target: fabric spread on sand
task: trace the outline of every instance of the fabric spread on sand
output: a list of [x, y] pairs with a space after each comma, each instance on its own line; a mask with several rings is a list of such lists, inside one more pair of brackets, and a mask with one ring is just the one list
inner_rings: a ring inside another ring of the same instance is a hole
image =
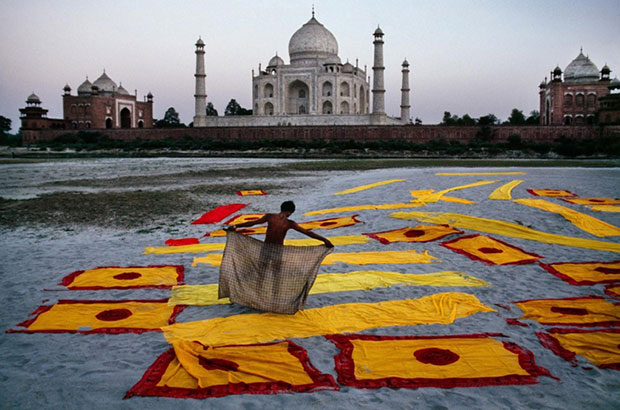
[[[201, 243], [201, 244], [181, 246], [171, 247], [146, 247], [144, 254], [162, 254], [185, 253], [199, 253], [217, 251], [222, 251], [225, 247], [225, 243]], [[327, 237], [336, 246], [359, 244], [364, 244], [371, 240], [367, 237], [362, 235], [345, 235], [341, 236]], [[316, 246], [323, 245], [323, 242], [312, 238], [306, 239], [293, 239], [285, 240], [284, 244], [292, 246]]]
[[471, 216], [463, 214], [435, 212], [414, 212], [399, 212], [390, 214], [390, 216], [398, 219], [413, 220], [426, 223], [447, 224], [454, 227], [462, 229], [469, 229], [481, 232], [496, 234], [553, 244], [590, 249], [613, 252], [620, 252], [620, 244], [616, 243], [558, 235], [539, 231], [516, 224], [504, 221]]
[[395, 179], [391, 180], [387, 180], [365, 185], [360, 186], [341, 191], [331, 195], [344, 195], [358, 192], [366, 190], [373, 188], [390, 184], [397, 182], [402, 182], [407, 181], [404, 179]]
[[220, 268], [218, 297], [223, 298], [228, 297], [234, 303], [264, 311], [286, 314], [293, 314], [304, 307], [309, 290], [315, 281], [321, 262], [333, 249], [325, 246], [307, 247], [297, 247], [263, 242], [233, 231], [228, 233], [226, 246]]
[[459, 172], [456, 172], [452, 173], [435, 173], [435, 175], [442, 176], [486, 176], [507, 175], [526, 175], [526, 173], [524, 172]]
[[445, 225], [419, 225], [415, 227], [406, 227], [401, 229], [362, 234], [377, 240], [383, 244], [388, 244], [398, 242], [428, 242], [440, 239], [446, 236], [454, 234], [461, 234], [464, 232]]
[[172, 324], [177, 316], [185, 306], [169, 306], [167, 298], [160, 300], [127, 300], [121, 301], [99, 300], [59, 300], [57, 304], [40, 307], [30, 315], [34, 317], [17, 325], [26, 328], [26, 330], [11, 330], [10, 332], [36, 333], [34, 332], [52, 333], [141, 333], [151, 331], [160, 331], [161, 327]]
[[620, 285], [607, 285], [605, 289], [605, 294], [612, 298], [616, 299], [620, 299]]
[[290, 341], [269, 344], [239, 345], [212, 347], [204, 346], [196, 342], [180, 341], [174, 344], [173, 348], [161, 355], [134, 387], [127, 392], [125, 398], [136, 396], [157, 396], [181, 398], [201, 398], [218, 397], [234, 394], [266, 394], [300, 392], [310, 392], [324, 390], [340, 390], [331, 375], [321, 373], [310, 363], [306, 350]]
[[615, 213], [620, 212], [620, 206], [604, 205], [596, 205], [587, 207], [591, 210], [601, 212], [611, 212]]
[[472, 259], [491, 265], [506, 265], [513, 264], [517, 265], [535, 262], [542, 257], [534, 253], [527, 252], [519, 248], [494, 238], [478, 234], [475, 234], [457, 238], [453, 240], [441, 243], [441, 245], [456, 252], [467, 256]]
[[558, 214], [580, 229], [591, 234], [599, 237], [616, 236], [620, 235], [620, 228], [607, 223], [591, 216], [557, 204], [541, 199], [516, 199], [514, 202], [534, 208]]
[[[380, 264], [427, 264], [432, 262], [436, 258], [430, 255], [426, 249], [423, 253], [419, 253], [414, 250], [408, 250], [404, 251], [389, 251], [367, 252], [335, 253], [330, 254], [323, 260], [322, 265], [331, 265], [337, 263], [343, 263], [355, 265]], [[222, 254], [209, 254], [203, 257], [195, 257], [192, 264], [194, 267], [200, 264], [208, 264], [215, 267], [220, 266], [222, 261]]]
[[540, 266], [552, 274], [573, 285], [593, 285], [601, 283], [609, 283], [620, 282], [620, 260], [609, 262], [589, 262], [567, 263], [560, 263], [548, 264], [540, 263]]
[[620, 329], [593, 330], [557, 328], [552, 328], [549, 333], [538, 332], [536, 333], [542, 345], [549, 349], [557, 355], [572, 363], [577, 364], [576, 355], [582, 356], [590, 362], [600, 368], [608, 368], [616, 370], [620, 370]]
[[248, 204], [235, 203], [221, 206], [210, 211], [204, 214], [199, 218], [193, 221], [192, 224], [208, 224], [220, 222], [220, 221], [243, 208], [247, 206]]
[[209, 346], [237, 344], [261, 343], [292, 338], [304, 338], [337, 333], [350, 333], [378, 327], [395, 326], [410, 326], [422, 324], [449, 324], [458, 319], [482, 312], [497, 312], [493, 309], [481, 303], [474, 295], [456, 292], [449, 292], [430, 295], [415, 299], [401, 300], [393, 300], [375, 303], [356, 303], [328, 306], [300, 311], [293, 315], [283, 315], [271, 313], [260, 313], [246, 314], [171, 325], [164, 328], [164, 334], [169, 343], [185, 340], [196, 341]]
[[[333, 229], [350, 226], [363, 222], [357, 219], [358, 214], [352, 216], [331, 218], [327, 219], [305, 222], [299, 223], [299, 226], [309, 230], [318, 229]], [[266, 225], [254, 228], [246, 228], [238, 229], [237, 232], [246, 235], [265, 234], [267, 229]], [[226, 236], [226, 230], [218, 230], [206, 234], [203, 236], [218, 237]]]
[[567, 190], [549, 189], [527, 189], [527, 192], [534, 196], [553, 197], [576, 197], [577, 195]]
[[241, 214], [233, 217], [225, 222], [223, 223], [226, 225], [230, 225], [239, 224], [252, 221], [255, 221], [259, 219], [265, 215], [264, 213], [262, 214]]
[[573, 204], [588, 205], [620, 205], [620, 199], [606, 198], [562, 198], [562, 200]]
[[[316, 281], [310, 290], [309, 294], [315, 294], [352, 291], [360, 291], [391, 287], [396, 285], [405, 286], [431, 286], [454, 287], [484, 287], [489, 286], [487, 282], [461, 272], [451, 271], [445, 271], [422, 274], [406, 274], [394, 272], [374, 271], [352, 271], [354, 272], [321, 274], [317, 275]], [[168, 302], [171, 305], [198, 305], [202, 306], [231, 303], [228, 298], [218, 299], [218, 284], [208, 284], [206, 285], [185, 285], [172, 288], [170, 298]]]
[[266, 194], [268, 193], [263, 190], [239, 190], [238, 192], [237, 190], [237, 195], [242, 196], [253, 196], [268, 195]]
[[536, 299], [516, 302], [512, 302], [524, 312], [520, 319], [530, 319], [546, 325], [598, 326], [620, 326], [620, 305], [612, 304], [601, 297], [593, 296], [581, 297], [558, 299]]
[[524, 180], [514, 180], [510, 182], [503, 185], [495, 190], [489, 195], [489, 199], [494, 200], [511, 200], [512, 198], [511, 194], [513, 189], [517, 186], [524, 182]]
[[424, 204], [420, 203], [415, 203], [411, 202], [409, 203], [379, 204], [380, 205], [363, 205], [344, 207], [324, 209], [315, 211], [307, 212], [303, 215], [307, 216], [320, 215], [332, 213], [353, 212], [363, 210], [387, 210], [398, 209], [415, 208], [425, 206]]
[[107, 267], [100, 267], [88, 270], [83, 270], [74, 272], [66, 276], [59, 284], [73, 290], [127, 289], [138, 288], [159, 288], [166, 289], [176, 285], [182, 284], [184, 279], [184, 265], [151, 265], [149, 266]]
[[454, 335], [446, 336], [401, 336], [351, 335], [331, 335], [325, 336], [341, 350], [334, 358], [338, 375], [338, 382], [342, 385], [363, 388], [378, 388], [383, 387], [402, 388], [436, 387], [440, 388], [471, 387], [494, 385], [513, 385], [536, 384], [538, 375], [552, 377], [548, 370], [537, 366], [533, 353], [513, 343], [496, 340], [495, 337], [506, 337], [500, 333], [485, 334]]
[[[414, 190], [410, 191], [411, 196], [413, 197], [412, 204], [417, 204], [418, 207], [422, 206], [426, 206], [426, 203], [419, 199], [422, 197], [428, 197], [436, 191], [433, 189], [429, 189], [425, 190]], [[474, 204], [477, 202], [459, 198], [446, 196], [447, 195], [443, 195], [438, 199], [439, 201], [448, 202], [466, 204]]]
[[[437, 192], [433, 192], [417, 196], [416, 200], [425, 203], [434, 203], [440, 200], [446, 193], [451, 192], [457, 190], [459, 190], [492, 184], [498, 181], [479, 181], [474, 183], [458, 186], [442, 190]], [[412, 191], [412, 197], [414, 193], [419, 191]]]
[[175, 246], [182, 246], [196, 244], [200, 243], [198, 238], [190, 238], [172, 239], [173, 238], [166, 240], [164, 243], [168, 246], [174, 247]]

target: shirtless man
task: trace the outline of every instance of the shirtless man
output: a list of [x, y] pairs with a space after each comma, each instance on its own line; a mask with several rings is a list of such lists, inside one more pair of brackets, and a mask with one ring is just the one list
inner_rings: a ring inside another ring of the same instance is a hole
[[300, 226], [295, 222], [287, 218], [295, 211], [295, 204], [291, 201], [286, 201], [281, 204], [281, 212], [276, 214], [267, 214], [255, 221], [250, 221], [228, 227], [227, 230], [234, 230], [259, 224], [267, 223], [267, 231], [264, 243], [270, 243], [283, 245], [284, 239], [288, 230], [292, 229], [302, 233], [314, 239], [322, 241], [327, 247], [332, 248], [334, 245], [327, 239], [315, 233]]

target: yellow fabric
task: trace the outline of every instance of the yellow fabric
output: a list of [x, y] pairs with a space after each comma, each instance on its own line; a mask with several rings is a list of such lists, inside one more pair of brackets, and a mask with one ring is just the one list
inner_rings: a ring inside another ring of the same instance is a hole
[[456, 173], [437, 173], [434, 175], [443, 176], [481, 176], [506, 175], [526, 175], [526, 173], [524, 172], [468, 172], [458, 173], [454, 172]]
[[356, 187], [338, 192], [331, 195], [342, 195], [354, 193], [385, 185], [390, 184], [397, 182], [402, 182], [407, 181], [404, 179], [395, 179], [391, 180], [387, 180], [374, 183]]
[[620, 235], [620, 228], [614, 226], [591, 216], [557, 204], [541, 199], [518, 199], [513, 202], [554, 213], [556, 213], [560, 215], [577, 227], [587, 232], [599, 237], [615, 236]]
[[168, 365], [164, 373], [156, 385], [159, 387], [184, 388], [194, 390], [198, 388], [198, 381], [188, 373], [181, 365], [177, 358], [174, 358]]
[[566, 190], [544, 189], [531, 189], [530, 191], [534, 194], [538, 196], [551, 197], [573, 197], [576, 195]]
[[240, 190], [239, 193], [242, 196], [261, 195], [265, 195], [265, 192], [262, 190]]
[[[142, 286], [157, 286], [161, 285], [168, 286], [172, 286], [178, 283], [177, 266], [165, 266], [163, 267], [111, 267], [86, 270], [81, 274], [75, 277], [74, 281], [67, 287], [70, 289], [82, 287], [119, 287]], [[140, 277], [133, 279], [120, 280], [113, 277], [127, 272], [135, 272], [140, 274]]]
[[573, 333], [553, 333], [552, 336], [557, 339], [560, 345], [564, 348], [579, 355], [584, 357], [592, 363], [598, 366], [609, 364], [616, 364], [620, 363], [620, 333], [615, 333], [600, 331], [583, 333], [579, 332]]
[[620, 244], [611, 242], [600, 241], [552, 234], [528, 228], [520, 225], [498, 220], [476, 217], [462, 214], [434, 212], [397, 212], [390, 215], [395, 218], [409, 220], [416, 220], [427, 223], [446, 224], [462, 229], [469, 229], [481, 232], [496, 234], [553, 244], [590, 249], [613, 252], [620, 252]]
[[[429, 196], [435, 192], [434, 189], [429, 189], [425, 190], [413, 190], [409, 192], [413, 198], [417, 198], [412, 201], [412, 204], [417, 204], [417, 206], [425, 206], [425, 203], [418, 198], [425, 197]], [[439, 198], [440, 201], [457, 203], [468, 204], [474, 204], [477, 202], [444, 195]]]
[[[354, 225], [358, 223], [354, 216], [348, 216], [346, 217], [339, 217], [322, 220], [305, 222], [299, 223], [299, 226], [309, 230], [316, 229], [334, 229], [342, 227]], [[266, 225], [254, 228], [252, 227], [239, 229], [240, 232], [246, 235], [265, 234], [267, 229]], [[217, 237], [226, 236], [226, 230], [218, 230], [209, 233], [209, 237]]]
[[171, 325], [163, 328], [164, 335], [170, 344], [182, 340], [194, 340], [209, 346], [236, 344], [262, 343], [290, 338], [303, 338], [330, 334], [360, 331], [377, 327], [394, 326], [411, 326], [421, 324], [449, 324], [460, 318], [465, 317], [481, 312], [496, 312], [492, 308], [483, 304], [473, 295], [455, 292], [449, 292], [425, 296], [417, 299], [395, 300], [376, 303], [351, 303], [304, 310], [300, 311], [293, 315], [286, 315], [271, 313], [260, 313], [246, 314]]
[[497, 265], [516, 264], [523, 262], [533, 262], [540, 257], [522, 251], [515, 247], [505, 244], [487, 236], [481, 235], [477, 235], [471, 237], [461, 238], [443, 245], [454, 250], [465, 252], [478, 259], [490, 262]]
[[397, 242], [425, 242], [432, 241], [450, 234], [458, 233], [462, 232], [449, 226], [443, 225], [420, 225], [413, 227], [406, 227], [401, 229], [389, 231], [367, 234], [372, 237], [379, 240], [383, 243], [386, 241], [390, 243]]
[[566, 198], [563, 200], [574, 204], [589, 205], [620, 205], [620, 199], [604, 198]]
[[[520, 366], [518, 354], [511, 352], [504, 347], [503, 343], [489, 337], [485, 338], [456, 338], [376, 340], [351, 339], [353, 349], [351, 354], [355, 366], [354, 370], [357, 380], [369, 380], [393, 377], [435, 379], [458, 378], [498, 377], [510, 375], [530, 375], [527, 371]], [[458, 360], [453, 363], [445, 365], [436, 365], [422, 362], [415, 358], [414, 353], [419, 350], [432, 348], [451, 351], [459, 356]]]
[[304, 215], [308, 216], [335, 213], [347, 212], [363, 210], [386, 210], [408, 208], [412, 208], [424, 206], [424, 204], [420, 203], [396, 203], [392, 204], [368, 205], [362, 205], [345, 207], [324, 209], [315, 211], [307, 212]]
[[[548, 265], [560, 273], [569, 277], [578, 282], [582, 281], [601, 282], [612, 280], [620, 281], [620, 262], [613, 262], [609, 263], [603, 262], [595, 262], [591, 263], [562, 263], [552, 264]], [[614, 269], [619, 273], [609, 273], [601, 272], [601, 268]]]
[[[145, 248], [145, 252], [142, 254], [163, 254], [186, 253], [198, 253], [216, 251], [222, 251], [225, 247], [225, 243], [203, 243], [199, 244], [186, 245], [178, 246], [152, 247]], [[346, 235], [342, 236], [327, 237], [335, 245], [340, 246], [344, 245], [361, 244], [366, 243], [371, 239], [363, 235]], [[314, 239], [309, 238], [307, 239], [292, 239], [283, 241], [285, 245], [300, 246], [311, 246], [322, 245], [324, 242]]]
[[243, 214], [236, 216], [225, 223], [228, 225], [240, 224], [245, 222], [254, 221], [259, 219], [265, 215], [266, 214]]
[[[177, 360], [186, 372], [196, 380], [198, 387], [203, 388], [234, 383], [259, 383], [280, 381], [294, 385], [301, 385], [313, 383], [313, 381], [306, 372], [298, 358], [289, 353], [288, 348], [289, 344], [285, 342], [267, 345], [249, 346], [233, 346], [205, 347], [197, 343], [181, 340], [173, 344]], [[210, 360], [216, 359], [226, 361], [233, 365], [238, 365], [238, 370], [208, 369], [200, 364], [199, 358]], [[160, 383], [167, 385], [163, 378]]]
[[[423, 253], [419, 253], [414, 250], [408, 250], [406, 251], [390, 251], [368, 252], [336, 253], [332, 253], [326, 257], [320, 265], [331, 265], [337, 263], [344, 263], [356, 265], [379, 264], [391, 263], [395, 264], [408, 263], [418, 263], [425, 264], [432, 263], [432, 259], [438, 259], [428, 254], [428, 250]], [[195, 257], [192, 264], [194, 267], [200, 264], [208, 264], [215, 267], [221, 266], [222, 254], [209, 254], [203, 257]]]
[[503, 185], [495, 190], [489, 195], [489, 199], [494, 200], [511, 200], [512, 198], [511, 193], [514, 188], [525, 181], [521, 180], [514, 180]]
[[[620, 321], [620, 305], [615, 305], [602, 299], [582, 298], [578, 299], [547, 299], [533, 300], [515, 303], [524, 313], [520, 319], [531, 319], [543, 324], [588, 324], [597, 322]], [[588, 314], [571, 314], [563, 312], [562, 309], [585, 309]], [[559, 311], [553, 311], [552, 308], [553, 308]]]
[[[33, 323], [29, 326], [27, 330], [73, 330], [88, 330], [102, 328], [129, 328], [156, 329], [168, 325], [168, 321], [173, 312], [173, 307], [164, 302], [159, 303], [145, 302], [126, 302], [122, 303], [82, 303], [56, 304], [49, 310], [39, 315]], [[112, 321], [97, 319], [96, 315], [106, 311], [124, 309], [128, 310], [133, 314], [125, 319]]]
[[620, 285], [616, 285], [618, 286], [610, 286], [606, 287], [606, 291], [615, 295], [620, 296]]
[[[419, 196], [417, 196], [416, 200], [425, 203], [434, 203], [441, 199], [446, 193], [458, 190], [475, 187], [491, 184], [498, 181], [479, 181], [474, 183], [454, 187], [435, 192], [426, 193]], [[416, 193], [420, 193], [420, 191], [411, 191], [412, 196]]]
[[[489, 286], [487, 282], [460, 272], [446, 271], [424, 274], [404, 274], [395, 272], [373, 271], [354, 271], [346, 273], [319, 274], [309, 293], [314, 294], [349, 291], [371, 290], [377, 288], [384, 288], [396, 285], [409, 286], [445, 286], [468, 287], [484, 287]], [[206, 285], [192, 285], [176, 286], [172, 288], [171, 294], [168, 304], [173, 305], [203, 305], [226, 304], [230, 303], [228, 298], [218, 299], [218, 284], [208, 284]]]
[[620, 212], [620, 206], [604, 205], [596, 205], [595, 206], [591, 206], [588, 208], [594, 211], [605, 212]]

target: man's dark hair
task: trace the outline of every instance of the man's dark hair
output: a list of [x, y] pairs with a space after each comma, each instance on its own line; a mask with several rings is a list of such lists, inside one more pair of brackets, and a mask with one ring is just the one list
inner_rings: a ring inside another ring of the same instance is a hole
[[292, 213], [296, 210], [295, 205], [292, 201], [286, 201], [281, 204], [281, 212], [288, 212]]

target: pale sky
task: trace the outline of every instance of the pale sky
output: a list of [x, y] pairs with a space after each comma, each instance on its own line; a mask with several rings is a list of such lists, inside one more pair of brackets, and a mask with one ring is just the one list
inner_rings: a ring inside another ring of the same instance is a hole
[[527, 113], [538, 108], [538, 84], [557, 64], [563, 69], [578, 55], [580, 47], [600, 69], [607, 63], [614, 77], [620, 75], [620, 0], [483, 0], [459, 1], [437, 0], [337, 0], [274, 0], [267, 2], [243, 0], [216, 1], [102, 0], [0, 0], [0, 114], [13, 120], [13, 133], [19, 128], [19, 111], [30, 93], [36, 92], [51, 118], [62, 118], [62, 89], [67, 82], [74, 94], [87, 75], [92, 83], [104, 70], [117, 84], [121, 83], [132, 95], [136, 88], [140, 99], [150, 91], [154, 96], [154, 118], [161, 118], [168, 107], [174, 107], [186, 125], [192, 121], [194, 106], [195, 43], [200, 35], [205, 42], [208, 97], [222, 116], [229, 99], [234, 98], [244, 107], [251, 108], [251, 70], [265, 65], [276, 52], [288, 63], [288, 42], [293, 33], [311, 18], [312, 3], [319, 21], [336, 36], [342, 61], [359, 59], [360, 67], [373, 65], [373, 32], [379, 24], [385, 34], [384, 52], [387, 114], [400, 116], [401, 63], [406, 57], [411, 65], [411, 115], [427, 124], [440, 123], [444, 111], [476, 117], [492, 113], [504, 121], [515, 107]]

